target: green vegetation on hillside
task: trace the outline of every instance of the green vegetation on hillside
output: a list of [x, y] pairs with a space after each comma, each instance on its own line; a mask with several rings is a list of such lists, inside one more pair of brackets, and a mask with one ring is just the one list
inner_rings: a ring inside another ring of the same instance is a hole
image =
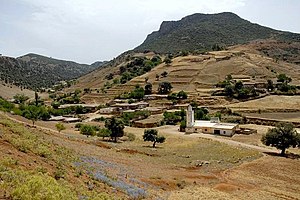
[[[0, 80], [4, 81], [6, 85], [9, 83], [20, 87], [35, 90], [43, 88], [49, 88], [55, 85], [60, 81], [67, 81], [78, 78], [83, 75], [101, 66], [97, 65], [90, 65], [80, 64], [73, 62], [69, 61], [59, 60], [35, 54], [28, 54], [19, 58], [15, 58], [0, 56]], [[59, 88], [62, 85], [58, 84]]]
[[[143, 57], [141, 57], [133, 58], [133, 60], [129, 62], [124, 66], [121, 66], [119, 69], [119, 74], [121, 75], [120, 82], [122, 84], [123, 84], [135, 77], [139, 76], [148, 72], [153, 68], [158, 65], [162, 62], [160, 57], [157, 54], [150, 59]], [[114, 76], [110, 77], [112, 79], [113, 77]]]
[[[96, 188], [90, 189], [84, 181], [93, 181], [89, 178], [81, 179], [85, 172], [74, 164], [79, 160], [70, 150], [49, 140], [45, 139], [42, 132], [32, 129], [28, 129], [21, 124], [15, 123], [7, 119], [1, 114], [0, 119], [1, 135], [0, 139], [3, 144], [6, 143], [5, 148], [10, 148], [7, 153], [3, 150], [0, 162], [0, 170], [1, 188], [0, 195], [5, 194], [5, 199], [78, 199], [82, 198], [93, 199], [110, 199], [110, 197], [100, 191]], [[94, 179], [93, 184], [98, 184]], [[19, 152], [23, 152], [21, 158]]]
[[212, 14], [195, 14], [185, 17], [178, 21], [166, 21], [161, 24], [159, 31], [152, 32], [143, 43], [134, 50], [141, 52], [147, 50], [154, 51], [160, 53], [174, 53], [182, 51], [217, 50], [221, 50], [223, 46], [231, 46], [237, 44], [243, 44], [254, 40], [271, 38], [289, 42], [292, 41], [300, 41], [300, 34], [296, 34], [287, 32], [279, 31], [249, 22], [232, 13], [224, 12], [226, 13]]

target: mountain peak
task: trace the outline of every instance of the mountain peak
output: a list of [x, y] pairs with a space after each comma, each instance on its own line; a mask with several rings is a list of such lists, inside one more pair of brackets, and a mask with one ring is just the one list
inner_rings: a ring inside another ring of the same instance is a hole
[[198, 13], [187, 16], [177, 21], [165, 21], [161, 24], [160, 29], [149, 34], [144, 42], [134, 50], [139, 51], [143, 51], [148, 50], [160, 53], [173, 53], [184, 50], [188, 51], [201, 50], [211, 50], [211, 47], [215, 44], [222, 46], [228, 46], [247, 43], [254, 40], [265, 39], [275, 39], [287, 41], [300, 41], [300, 34], [296, 34], [292, 33], [275, 30], [270, 28], [258, 25], [241, 18], [236, 14], [229, 12], [222, 12], [224, 13], [210, 14], [206, 14]]

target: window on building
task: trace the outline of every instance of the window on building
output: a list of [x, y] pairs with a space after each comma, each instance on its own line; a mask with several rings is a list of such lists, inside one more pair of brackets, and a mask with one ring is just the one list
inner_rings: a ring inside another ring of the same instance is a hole
[[207, 129], [204, 130], [207, 132]]
[[226, 131], [223, 131], [224, 134], [226, 134]]

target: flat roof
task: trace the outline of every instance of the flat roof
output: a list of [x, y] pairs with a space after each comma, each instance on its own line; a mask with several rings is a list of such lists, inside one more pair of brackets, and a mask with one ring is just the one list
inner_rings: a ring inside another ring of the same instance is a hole
[[232, 129], [238, 125], [239, 124], [225, 123], [217, 123], [204, 120], [196, 120], [194, 126], [195, 127], [205, 127], [209, 128], [226, 129]]

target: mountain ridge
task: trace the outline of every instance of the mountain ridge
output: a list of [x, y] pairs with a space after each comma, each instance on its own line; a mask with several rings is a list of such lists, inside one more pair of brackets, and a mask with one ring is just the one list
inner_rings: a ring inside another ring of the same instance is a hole
[[42, 88], [48, 88], [52, 86], [56, 83], [60, 81], [66, 81], [78, 78], [102, 66], [106, 62], [99, 62], [95, 64], [90, 65], [84, 64], [80, 64], [73, 61], [69, 61], [57, 59], [33, 53], [29, 53], [27, 54], [16, 58], [5, 56], [0, 56], [0, 80], [2, 80], [6, 83], [8, 83], [25, 88], [36, 90]]
[[277, 30], [256, 24], [244, 19], [233, 13], [228, 12], [212, 14], [204, 14], [198, 13], [187, 16], [177, 21], [163, 21], [158, 31], [155, 31], [148, 35], [144, 42], [133, 50], [140, 52], [147, 50], [154, 51], [160, 53], [175, 53], [181, 51], [210, 50], [213, 45], [217, 44], [221, 46], [229, 46], [246, 43], [254, 40], [265, 39], [274, 39], [283, 40], [289, 42], [300, 42], [300, 34]]

